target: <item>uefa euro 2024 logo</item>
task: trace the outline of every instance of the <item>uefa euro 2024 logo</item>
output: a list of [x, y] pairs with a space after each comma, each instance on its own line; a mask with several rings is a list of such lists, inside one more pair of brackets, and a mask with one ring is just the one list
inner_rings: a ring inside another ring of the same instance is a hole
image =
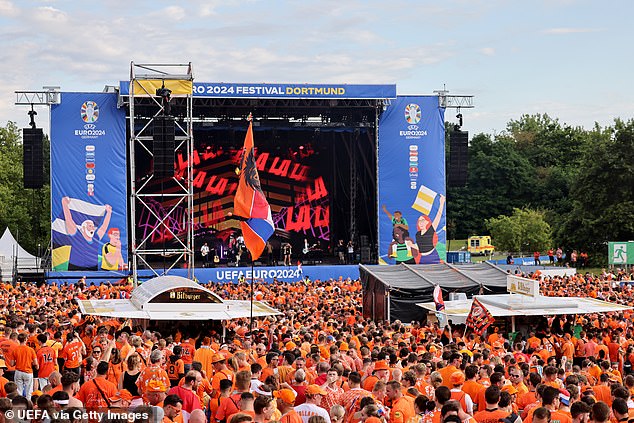
[[81, 111], [81, 117], [84, 122], [89, 123], [94, 123], [98, 120], [99, 116], [99, 109], [97, 103], [93, 101], [87, 101], [82, 104]]
[[422, 115], [420, 106], [416, 104], [412, 103], [405, 106], [405, 118], [408, 124], [415, 125], [419, 123]]

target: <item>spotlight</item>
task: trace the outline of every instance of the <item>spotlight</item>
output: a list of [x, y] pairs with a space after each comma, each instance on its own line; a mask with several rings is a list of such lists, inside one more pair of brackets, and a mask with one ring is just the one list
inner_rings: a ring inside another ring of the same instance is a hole
[[458, 120], [459, 121], [458, 126], [461, 127], [463, 126], [463, 117], [462, 113], [458, 113], [456, 116], [456, 117]]

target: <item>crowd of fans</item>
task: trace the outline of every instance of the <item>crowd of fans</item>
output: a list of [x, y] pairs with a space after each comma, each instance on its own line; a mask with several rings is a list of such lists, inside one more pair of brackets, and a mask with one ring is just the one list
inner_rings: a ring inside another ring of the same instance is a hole
[[[80, 315], [75, 299], [125, 298], [133, 288], [128, 283], [91, 285], [83, 281], [67, 285], [4, 284], [0, 292], [0, 423], [18, 410], [147, 410], [150, 416], [136, 421], [236, 423], [252, 422], [311, 423], [521, 423], [570, 423], [634, 421], [634, 374], [634, 333], [631, 312], [545, 317], [519, 333], [508, 333], [502, 321], [490, 327], [486, 335], [479, 336], [458, 325], [443, 328], [432, 322], [373, 322], [362, 317], [360, 281], [338, 280], [255, 285], [255, 299], [268, 302], [284, 314], [256, 320], [252, 329], [247, 320], [236, 320], [217, 325], [171, 325], [139, 327], [133, 321]], [[540, 279], [543, 296], [588, 296], [634, 306], [631, 283], [634, 274], [618, 271], [562, 277], [543, 277], [538, 273], [526, 276]], [[249, 299], [250, 287], [247, 283], [208, 284], [209, 288], [225, 299]]]

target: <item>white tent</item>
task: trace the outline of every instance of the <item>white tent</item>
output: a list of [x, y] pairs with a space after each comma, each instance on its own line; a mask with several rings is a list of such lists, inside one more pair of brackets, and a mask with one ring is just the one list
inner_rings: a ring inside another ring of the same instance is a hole
[[[497, 295], [483, 295], [475, 296], [487, 309], [495, 317], [525, 316], [567, 315], [600, 313], [629, 310], [633, 308], [631, 307], [587, 297], [550, 297], [540, 296], [533, 298], [517, 294], [501, 294]], [[446, 301], [444, 313], [456, 323], [464, 323], [470, 311], [473, 299]], [[436, 307], [434, 302], [417, 304], [432, 313], [436, 313]]]
[[[180, 321], [185, 320], [226, 320], [250, 317], [251, 313], [251, 301], [231, 300], [224, 300], [214, 293], [195, 282], [186, 278], [170, 275], [153, 278], [141, 284], [133, 290], [130, 299], [106, 300], [78, 300], [81, 312], [85, 314], [121, 318]], [[253, 317], [259, 317], [283, 314], [261, 301], [253, 301]]]
[[[515, 316], [538, 316], [588, 314], [631, 310], [632, 307], [588, 297], [547, 297], [539, 294], [539, 281], [508, 274], [507, 279], [507, 289], [510, 294], [484, 295], [473, 296], [479, 300], [494, 317], [511, 317], [514, 321]], [[446, 301], [443, 313], [455, 323], [461, 324], [465, 322], [471, 310], [473, 299], [463, 299], [454, 301]], [[431, 314], [436, 314], [436, 306], [434, 302], [417, 303], [417, 305], [427, 310]]]
[[[40, 260], [35, 256], [27, 252], [17, 241], [13, 236], [8, 226], [0, 239], [0, 267], [2, 280], [11, 280], [15, 269], [19, 273], [34, 273], [39, 271], [39, 266]], [[17, 263], [17, 269], [14, 268]]]

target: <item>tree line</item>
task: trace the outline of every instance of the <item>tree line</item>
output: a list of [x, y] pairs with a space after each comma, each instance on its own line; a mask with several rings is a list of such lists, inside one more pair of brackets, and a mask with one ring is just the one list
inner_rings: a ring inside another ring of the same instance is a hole
[[[523, 116], [508, 123], [505, 130], [495, 135], [483, 133], [474, 135], [469, 144], [468, 182], [466, 187], [447, 189], [447, 231], [449, 239], [463, 239], [472, 235], [497, 234], [504, 250], [528, 252], [561, 246], [570, 251], [574, 249], [586, 251], [599, 263], [606, 260], [608, 241], [634, 240], [634, 120], [623, 121], [617, 118], [612, 125], [604, 127], [596, 125], [591, 129], [566, 125], [544, 114]], [[21, 132], [15, 123], [9, 121], [5, 127], [0, 127], [0, 231], [8, 226], [24, 247], [35, 254], [38, 244], [48, 245], [50, 237], [50, 204], [49, 161], [45, 160], [45, 186], [38, 190], [24, 189], [22, 177], [22, 147]], [[44, 139], [45, 158], [49, 156], [49, 139]]]
[[523, 116], [508, 123], [505, 131], [495, 135], [481, 133], [474, 136], [469, 144], [469, 162], [467, 187], [447, 189], [447, 230], [449, 239], [461, 239], [472, 235], [497, 234], [503, 250], [528, 252], [562, 246], [566, 250], [588, 251], [594, 264], [604, 264], [607, 260], [607, 241], [634, 240], [634, 120], [623, 121], [617, 118], [611, 126], [602, 127], [597, 124], [591, 129], [566, 125], [544, 114]]

